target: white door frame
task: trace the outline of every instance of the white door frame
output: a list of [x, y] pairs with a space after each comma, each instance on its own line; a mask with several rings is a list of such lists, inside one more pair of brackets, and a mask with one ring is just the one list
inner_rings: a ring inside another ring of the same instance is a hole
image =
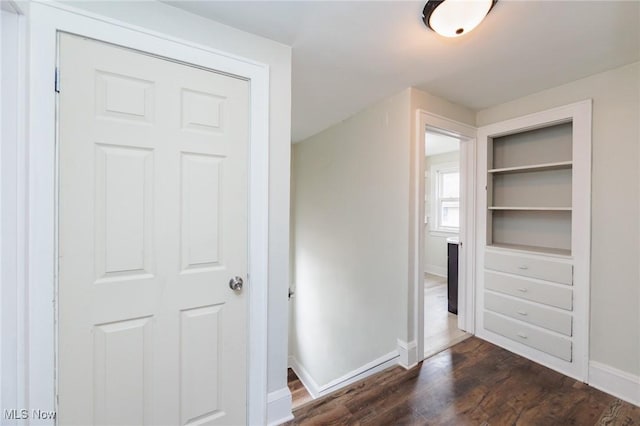
[[28, 375], [27, 384], [29, 409], [56, 410], [56, 356], [57, 228], [57, 174], [55, 69], [57, 64], [57, 33], [67, 32], [141, 51], [172, 60], [245, 78], [250, 82], [249, 251], [249, 265], [248, 306], [249, 316], [248, 347], [248, 424], [266, 424], [267, 386], [268, 197], [269, 99], [269, 69], [267, 65], [215, 50], [208, 47], [54, 3], [33, 2], [28, 5], [29, 31], [28, 154], [28, 173], [23, 177], [28, 185], [28, 279], [27, 283]]
[[[2, 83], [0, 90], [1, 107], [0, 124], [2, 131], [0, 154], [0, 240], [0, 324], [2, 324], [0, 347], [0, 408], [15, 408], [25, 406], [25, 391], [24, 387], [25, 367], [25, 344], [24, 321], [26, 308], [24, 304], [25, 284], [25, 271], [26, 205], [24, 181], [18, 177], [26, 174], [25, 111], [25, 48], [26, 20], [22, 10], [13, 0], [1, 2], [0, 7], [9, 19], [0, 23], [3, 41], [0, 72]], [[3, 425], [17, 425], [19, 421], [3, 420]], [[5, 43], [11, 43], [10, 49], [5, 49]], [[5, 92], [6, 87], [10, 89], [9, 93]]]
[[414, 165], [416, 169], [414, 174], [416, 181], [414, 182], [416, 206], [414, 229], [418, 231], [416, 245], [412, 251], [415, 264], [413, 302], [415, 315], [414, 322], [417, 335], [416, 340], [417, 361], [424, 359], [424, 242], [425, 238], [424, 219], [425, 190], [424, 185], [425, 161], [425, 130], [429, 128], [460, 139], [460, 169], [465, 176], [460, 199], [463, 214], [459, 238], [461, 242], [459, 258], [460, 269], [459, 282], [459, 296], [458, 327], [474, 335], [475, 329], [475, 222], [476, 200], [475, 186], [476, 176], [476, 128], [420, 109], [416, 113], [416, 138], [415, 143], [416, 161]]

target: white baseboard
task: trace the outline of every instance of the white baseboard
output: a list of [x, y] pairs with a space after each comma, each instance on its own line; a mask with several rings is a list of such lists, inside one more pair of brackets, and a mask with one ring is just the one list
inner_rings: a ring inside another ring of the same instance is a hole
[[383, 370], [398, 364], [399, 355], [397, 351], [393, 351], [362, 366], [324, 385], [319, 386], [304, 367], [292, 356], [289, 357], [289, 366], [296, 374], [302, 383], [314, 399], [329, 394]]
[[319, 396], [319, 385], [315, 382], [311, 376], [307, 371], [297, 360], [294, 356], [289, 356], [288, 361], [289, 366], [294, 372], [303, 385], [314, 399]]
[[417, 344], [415, 340], [410, 342], [406, 342], [399, 339], [398, 338], [397, 343], [399, 357], [398, 362], [399, 365], [406, 369], [410, 369], [418, 363]]
[[335, 391], [367, 377], [397, 364], [399, 355], [397, 351], [393, 351], [362, 366], [322, 386], [318, 395], [322, 396]]
[[290, 391], [287, 386], [276, 391], [269, 393], [267, 397], [267, 424], [270, 426], [274, 426], [282, 424], [294, 418], [292, 414], [292, 399]]
[[640, 377], [614, 368], [604, 364], [594, 361], [589, 361], [589, 385], [605, 392], [618, 398], [640, 407]]
[[447, 277], [447, 269], [448, 268], [435, 265], [424, 265], [424, 272], [427, 273], [445, 278]]

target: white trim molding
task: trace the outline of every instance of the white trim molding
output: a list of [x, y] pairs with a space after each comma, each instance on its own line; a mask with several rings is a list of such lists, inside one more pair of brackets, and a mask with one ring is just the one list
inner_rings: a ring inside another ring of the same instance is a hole
[[[185, 40], [179, 39], [56, 3], [39, 1], [28, 3], [28, 53], [28, 170], [20, 179], [27, 184], [28, 204], [27, 227], [28, 231], [26, 300], [27, 312], [27, 375], [26, 383], [28, 407], [46, 410], [56, 410], [56, 308], [57, 274], [56, 253], [57, 249], [56, 222], [57, 211], [56, 186], [57, 161], [56, 144], [56, 98], [54, 90], [55, 71], [57, 62], [57, 37], [59, 32], [66, 32], [133, 49], [176, 61], [245, 78], [250, 82], [249, 217], [249, 272], [251, 283], [248, 299], [249, 324], [248, 347], [247, 423], [252, 424], [267, 424], [267, 355], [268, 245], [269, 125], [269, 66], [262, 64]], [[49, 421], [37, 424], [53, 424]]]
[[[26, 235], [27, 209], [25, 184], [27, 147], [26, 138], [26, 18], [21, 6], [10, 0], [0, 2], [2, 13], [2, 36], [0, 77], [1, 83], [0, 92], [2, 101], [0, 119], [1, 134], [0, 153], [0, 319], [1, 328], [0, 351], [0, 405], [1, 409], [26, 406], [26, 336], [25, 329], [26, 307], [25, 301], [26, 283]], [[17, 425], [18, 421], [4, 419], [0, 422], [4, 425]]]
[[398, 339], [397, 342], [398, 352], [399, 356], [398, 360], [398, 364], [407, 370], [413, 368], [421, 359], [418, 358], [417, 341], [415, 340], [408, 342]]
[[291, 411], [292, 401], [291, 393], [288, 387], [286, 386], [278, 390], [269, 393], [267, 397], [267, 425], [274, 426], [282, 424], [293, 419], [293, 415]]
[[[416, 363], [424, 358], [424, 273], [427, 269], [424, 258], [425, 230], [424, 221], [425, 177], [425, 133], [427, 129], [460, 139], [460, 165], [461, 181], [460, 208], [462, 213], [460, 217], [459, 274], [459, 293], [458, 328], [473, 334], [475, 330], [475, 246], [476, 234], [475, 229], [476, 197], [476, 140], [477, 128], [418, 108], [415, 112], [416, 133], [413, 150], [415, 158], [411, 166], [413, 169], [414, 191], [411, 195], [413, 202], [413, 220], [410, 227], [410, 232], [415, 232], [418, 236], [410, 247], [409, 256], [413, 259], [409, 292], [409, 302], [413, 309], [413, 318], [408, 319], [413, 322], [414, 334], [407, 338], [416, 343]], [[411, 365], [407, 357], [407, 365]]]
[[296, 374], [302, 383], [314, 399], [327, 395], [388, 368], [398, 364], [399, 355], [396, 350], [391, 352], [347, 373], [340, 377], [331, 381], [324, 385], [319, 386], [305, 368], [298, 361], [295, 357], [289, 356], [289, 366]]
[[374, 374], [382, 371], [397, 364], [399, 355], [397, 351], [393, 351], [376, 359], [324, 385], [320, 389], [319, 396], [323, 396], [345, 387], [351, 384], [366, 378]]
[[318, 385], [303, 365], [299, 363], [297, 359], [293, 356], [289, 356], [288, 361], [288, 367], [292, 369], [300, 381], [310, 394], [312, 398], [316, 399], [319, 395], [320, 386]]
[[595, 361], [589, 361], [589, 385], [600, 390], [637, 406], [640, 406], [640, 376], [631, 374]]

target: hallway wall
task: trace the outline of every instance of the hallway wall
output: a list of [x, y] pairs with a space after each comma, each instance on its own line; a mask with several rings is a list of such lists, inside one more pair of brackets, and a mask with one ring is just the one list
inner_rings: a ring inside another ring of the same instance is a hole
[[473, 122], [475, 116], [471, 111], [429, 94], [410, 88], [375, 104], [344, 121], [306, 140], [293, 145], [293, 170], [292, 227], [294, 258], [293, 275], [296, 294], [290, 303], [291, 313], [290, 355], [308, 374], [320, 388], [341, 378], [352, 377], [365, 367], [398, 356], [398, 340], [406, 342], [414, 332], [411, 306], [409, 299], [411, 267], [409, 252], [413, 239], [410, 223], [412, 219], [410, 194], [413, 189], [412, 162], [414, 158], [415, 134], [415, 110], [420, 108], [458, 120]]
[[407, 230], [408, 168], [409, 155], [407, 142], [409, 138], [409, 89], [368, 108], [343, 122], [293, 146], [294, 216], [292, 221], [295, 238], [295, 297], [292, 302], [294, 315], [292, 319], [291, 354], [320, 387], [378, 358], [393, 353], [402, 316], [402, 289], [407, 277]]

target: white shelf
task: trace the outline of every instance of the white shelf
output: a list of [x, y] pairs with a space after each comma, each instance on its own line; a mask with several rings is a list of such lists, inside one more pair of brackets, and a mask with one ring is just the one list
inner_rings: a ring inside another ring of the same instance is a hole
[[488, 173], [519, 173], [541, 171], [547, 170], [570, 169], [573, 163], [572, 161], [565, 161], [561, 162], [548, 163], [532, 165], [512, 167], [502, 168], [497, 168], [488, 170]]
[[487, 208], [490, 210], [511, 211], [568, 211], [572, 211], [572, 207], [521, 207], [491, 206]]
[[526, 245], [512, 244], [494, 243], [487, 246], [489, 248], [493, 248], [513, 250], [536, 253], [537, 254], [546, 254], [562, 256], [569, 257], [571, 256], [571, 250], [567, 249], [563, 249]]

